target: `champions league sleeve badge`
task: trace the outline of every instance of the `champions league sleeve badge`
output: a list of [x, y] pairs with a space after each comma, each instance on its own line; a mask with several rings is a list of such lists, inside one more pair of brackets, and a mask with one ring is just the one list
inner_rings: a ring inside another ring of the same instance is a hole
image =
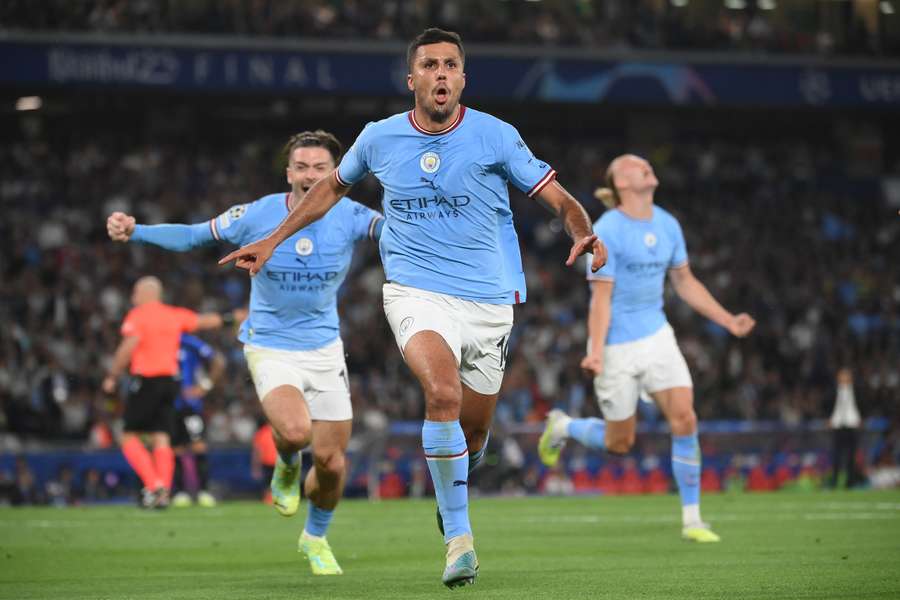
[[221, 225], [222, 229], [226, 229], [230, 226], [232, 222], [239, 219], [245, 215], [247, 208], [247, 204], [242, 204], [233, 206], [221, 214], [220, 217]]

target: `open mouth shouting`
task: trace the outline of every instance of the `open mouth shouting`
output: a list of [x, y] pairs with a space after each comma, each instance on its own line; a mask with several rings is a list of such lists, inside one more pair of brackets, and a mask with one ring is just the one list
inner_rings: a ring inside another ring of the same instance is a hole
[[444, 85], [438, 85], [434, 91], [434, 99], [437, 106], [442, 107], [446, 105], [450, 98], [450, 90]]

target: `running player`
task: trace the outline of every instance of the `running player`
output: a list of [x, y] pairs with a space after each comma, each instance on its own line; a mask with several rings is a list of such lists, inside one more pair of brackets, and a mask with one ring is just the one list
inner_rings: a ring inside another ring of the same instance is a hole
[[[189, 334], [182, 334], [178, 356], [181, 388], [175, 403], [176, 416], [172, 436], [172, 444], [176, 458], [172, 505], [176, 507], [189, 507], [193, 500], [188, 490], [196, 489], [197, 504], [207, 508], [216, 507], [216, 500], [209, 490], [208, 448], [205, 440], [206, 426], [203, 411], [203, 399], [220, 378], [225, 369], [225, 358], [204, 340]], [[204, 366], [207, 372], [200, 373]]]
[[[181, 333], [204, 329], [217, 328], [235, 321], [234, 313], [219, 314], [213, 313], [198, 314], [191, 310], [167, 305], [161, 302], [163, 290], [160, 280], [155, 277], [143, 277], [135, 283], [131, 299], [134, 307], [126, 316], [121, 328], [123, 338], [116, 351], [102, 386], [104, 392], [111, 394], [115, 391], [118, 377], [128, 368], [131, 375], [124, 417], [124, 432], [121, 439], [121, 447], [126, 459], [143, 483], [141, 504], [146, 508], [164, 508], [168, 506], [174, 471], [174, 455], [170, 443], [170, 433], [174, 420], [174, 402], [179, 392], [177, 357]], [[141, 440], [141, 434], [150, 434], [153, 451], [152, 457]]]
[[[384, 220], [380, 214], [343, 196], [328, 217], [297, 232], [276, 251], [272, 261], [251, 282], [250, 311], [239, 336], [263, 410], [273, 428], [279, 455], [271, 482], [273, 504], [284, 517], [297, 513], [300, 500], [300, 450], [312, 443], [313, 464], [303, 485], [310, 502], [305, 526], [297, 545], [308, 556], [313, 573], [327, 575], [342, 573], [325, 536], [343, 489], [345, 473], [345, 454], [351, 433], [352, 410], [337, 308], [337, 292], [348, 271], [355, 242], [365, 238], [378, 240]], [[111, 239], [118, 241], [137, 241], [179, 251], [221, 241], [242, 245], [272, 232], [281, 220], [301, 201], [316, 182], [332, 172], [343, 151], [335, 136], [320, 130], [296, 134], [286, 143], [286, 176], [292, 192], [267, 195], [254, 202], [234, 206], [212, 220], [192, 225], [136, 225], [133, 217], [119, 213], [110, 215], [107, 225]]]
[[220, 262], [236, 261], [255, 276], [289, 236], [319, 219], [327, 219], [350, 186], [372, 171], [384, 187], [383, 207], [387, 221], [379, 244], [388, 282], [384, 288], [385, 312], [402, 354], [423, 388], [426, 403], [422, 442], [435, 489], [447, 550], [442, 582], [451, 587], [474, 582], [478, 566], [468, 514], [468, 471], [482, 458], [504, 369], [513, 315], [512, 305], [526, 300], [525, 280], [508, 195], [508, 182], [541, 201], [557, 214], [574, 242], [566, 264], [571, 265], [580, 254], [593, 251], [595, 270], [605, 262], [605, 248], [591, 231], [589, 218], [580, 204], [555, 181], [556, 171], [532, 154], [514, 127], [488, 114], [461, 106], [459, 102], [465, 83], [463, 46], [458, 34], [429, 28], [409, 44], [407, 85], [415, 97], [415, 109], [367, 125], [333, 174], [321, 180], [282, 224], [266, 238], [230, 254]]
[[594, 230], [609, 246], [609, 261], [600, 271], [588, 273], [592, 293], [588, 321], [590, 343], [581, 367], [593, 373], [595, 391], [604, 419], [572, 419], [560, 410], [550, 411], [539, 445], [540, 458], [547, 466], [555, 466], [566, 439], [572, 438], [591, 448], [604, 448], [615, 454], [627, 453], [634, 445], [638, 397], [650, 395], [668, 420], [672, 433], [672, 470], [678, 486], [682, 504], [683, 525], [682, 534], [685, 539], [700, 542], [719, 542], [719, 538], [700, 517], [700, 455], [691, 376], [663, 310], [664, 281], [667, 272], [677, 294], [692, 308], [738, 337], [749, 335], [756, 321], [746, 313], [735, 315], [725, 310], [691, 272], [683, 234], [677, 219], [653, 202], [658, 181], [648, 161], [629, 153], [615, 159], [608, 168], [605, 188], [597, 189], [596, 196], [609, 208], [594, 225]]

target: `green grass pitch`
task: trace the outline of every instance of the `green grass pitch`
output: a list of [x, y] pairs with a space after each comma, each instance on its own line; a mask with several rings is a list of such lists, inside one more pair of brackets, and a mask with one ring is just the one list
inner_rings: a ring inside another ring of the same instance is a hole
[[227, 503], [216, 509], [189, 508], [147, 513], [131, 507], [0, 509], [0, 599], [128, 599], [435, 598], [447, 595], [497, 599], [583, 598], [602, 599], [900, 599], [900, 491], [715, 495], [704, 496], [703, 513], [724, 539], [720, 544], [696, 545], [681, 541], [678, 497], [477, 498], [471, 510], [481, 568], [476, 585], [451, 591], [440, 585], [444, 549], [435, 528], [433, 501], [343, 502], [328, 536], [346, 574], [338, 577], [313, 577], [304, 558], [296, 552], [296, 539], [303, 524], [304, 510], [290, 520], [276, 514], [272, 507], [251, 503]]

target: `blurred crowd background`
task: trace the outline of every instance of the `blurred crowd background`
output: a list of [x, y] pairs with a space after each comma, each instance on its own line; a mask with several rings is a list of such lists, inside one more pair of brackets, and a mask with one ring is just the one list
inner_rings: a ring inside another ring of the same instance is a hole
[[613, 49], [721, 50], [766, 53], [814, 53], [828, 55], [897, 55], [900, 51], [900, 26], [885, 18], [895, 11], [893, 2], [865, 0], [826, 2], [783, 0], [539, 0], [194, 0], [186, 1], [164, 0], [7, 0], [0, 9], [0, 27], [15, 30], [214, 34], [354, 40], [367, 39], [407, 41], [430, 25], [460, 32], [471, 43], [539, 44], [544, 46]]
[[[629, 150], [650, 159], [661, 182], [656, 201], [681, 219], [693, 270], [727, 308], [751, 313], [759, 323], [750, 338], [739, 340], [695, 314], [667, 289], [667, 312], [695, 379], [697, 412], [702, 421], [744, 423], [780, 432], [748, 455], [741, 440], [709, 442], [723, 453], [716, 476], [724, 483], [731, 468], [746, 474], [763, 463], [772, 478], [780, 467], [826, 473], [828, 444], [820, 429], [835, 403], [835, 371], [844, 365], [854, 370], [856, 401], [865, 419], [878, 424], [860, 461], [897, 466], [900, 385], [900, 144], [900, 125], [890, 112], [673, 108], [561, 106], [463, 99], [465, 103], [508, 119], [596, 220], [603, 210], [592, 195], [612, 157]], [[286, 107], [284, 98], [207, 97], [62, 90], [49, 94], [41, 111], [0, 110], [0, 202], [5, 217], [0, 221], [0, 451], [12, 454], [52, 447], [111, 449], [121, 424], [122, 401], [102, 394], [98, 386], [115, 348], [133, 280], [150, 273], [164, 280], [167, 301], [199, 310], [225, 310], [245, 305], [250, 285], [244, 273], [216, 265], [227, 245], [177, 255], [146, 246], [112, 244], [105, 233], [105, 218], [116, 209], [135, 215], [140, 223], [203, 222], [234, 205], [287, 189], [281, 147], [291, 134], [307, 129], [327, 128], [348, 147], [366, 121], [405, 109], [410, 102], [396, 99], [341, 100]], [[720, 2], [427, 2], [269, 2], [265, 1], [125, 2], [43, 2], [5, 2], [0, 10], [0, 27], [8, 30], [179, 33], [193, 32], [337, 39], [405, 39], [435, 21], [459, 29], [467, 40], [614, 48], [739, 50], [885, 55], [900, 49], [883, 20], [883, 2], [811, 2], [813, 13], [781, 1], [772, 9], [729, 10]], [[580, 470], [591, 473], [586, 489], [602, 489], [603, 460], [575, 452], [561, 472], [548, 474], [537, 467], [532, 444], [547, 411], [555, 405], [575, 414], [598, 415], [589, 381], [578, 367], [585, 348], [588, 290], [583, 267], [565, 268], [569, 241], [549, 212], [513, 189], [513, 206], [528, 280], [529, 301], [517, 307], [511, 355], [496, 414], [494, 489], [567, 491]], [[350, 484], [365, 489], [384, 484], [383, 496], [428, 488], [407, 424], [423, 419], [422, 394], [401, 359], [381, 310], [383, 274], [375, 245], [361, 242], [341, 295], [342, 332], [350, 371], [360, 466]], [[210, 441], [214, 447], [249, 447], [261, 422], [261, 411], [233, 331], [203, 335], [228, 359], [226, 374], [205, 399]], [[57, 502], [72, 487], [97, 489], [97, 499], [114, 497], [124, 482], [114, 473], [65, 466], [31, 487], [45, 501]], [[644, 476], [659, 467], [658, 414], [644, 406], [648, 443], [628, 462], [613, 462], [617, 481], [637, 467]], [[381, 188], [371, 177], [351, 190], [351, 197], [377, 209]], [[34, 477], [23, 457], [0, 476], [0, 489]], [[783, 434], [817, 424], [818, 438]]]
[[[900, 255], [900, 220], [884, 217], [881, 170], [865, 164], [868, 158], [798, 138], [732, 140], [709, 134], [686, 135], [637, 148], [612, 137], [561, 140], [522, 130], [535, 152], [558, 169], [560, 181], [577, 195], [596, 219], [603, 209], [591, 195], [611, 158], [627, 147], [652, 161], [662, 182], [656, 201], [679, 217], [685, 230], [692, 268], [727, 308], [753, 313], [760, 325], [747, 340], [737, 340], [690, 310], [669, 291], [667, 312], [694, 373], [699, 416], [704, 419], [782, 420], [791, 424], [828, 415], [833, 398], [834, 372], [844, 362], [855, 365], [868, 416], [891, 416], [900, 387], [900, 286], [894, 257]], [[112, 210], [125, 210], [143, 223], [205, 221], [234, 205], [287, 189], [280, 148], [292, 132], [230, 136], [192, 124], [187, 107], [176, 141], [137, 124], [129, 131], [108, 131], [101, 120], [52, 126], [0, 149], [4, 185], [0, 192], [8, 215], [0, 225], [4, 282], [0, 347], [0, 379], [7, 425], [13, 431], [51, 437], [84, 438], [94, 423], [114, 415], [97, 385], [119, 337], [118, 328], [129, 305], [130, 283], [146, 272], [161, 276], [171, 302], [203, 310], [225, 310], [246, 304], [249, 287], [245, 273], [216, 265], [227, 245], [180, 254], [136, 244], [115, 245], [106, 238], [105, 219]], [[512, 422], [540, 421], [550, 405], [589, 411], [588, 382], [577, 367], [584, 354], [588, 292], [583, 269], [564, 267], [569, 241], [549, 212], [514, 191], [530, 300], [516, 309], [516, 330], [497, 419]], [[342, 329], [358, 407], [375, 406], [393, 420], [422, 419], [423, 401], [397, 350], [381, 311], [383, 274], [374, 244], [361, 243], [341, 296]], [[215, 441], [248, 441], [259, 408], [232, 332], [215, 334], [211, 339], [228, 357], [231, 368], [209, 401], [215, 422], [229, 423]], [[377, 208], [381, 190], [373, 178], [353, 189], [352, 197]], [[900, 162], [883, 166], [900, 176]]]

